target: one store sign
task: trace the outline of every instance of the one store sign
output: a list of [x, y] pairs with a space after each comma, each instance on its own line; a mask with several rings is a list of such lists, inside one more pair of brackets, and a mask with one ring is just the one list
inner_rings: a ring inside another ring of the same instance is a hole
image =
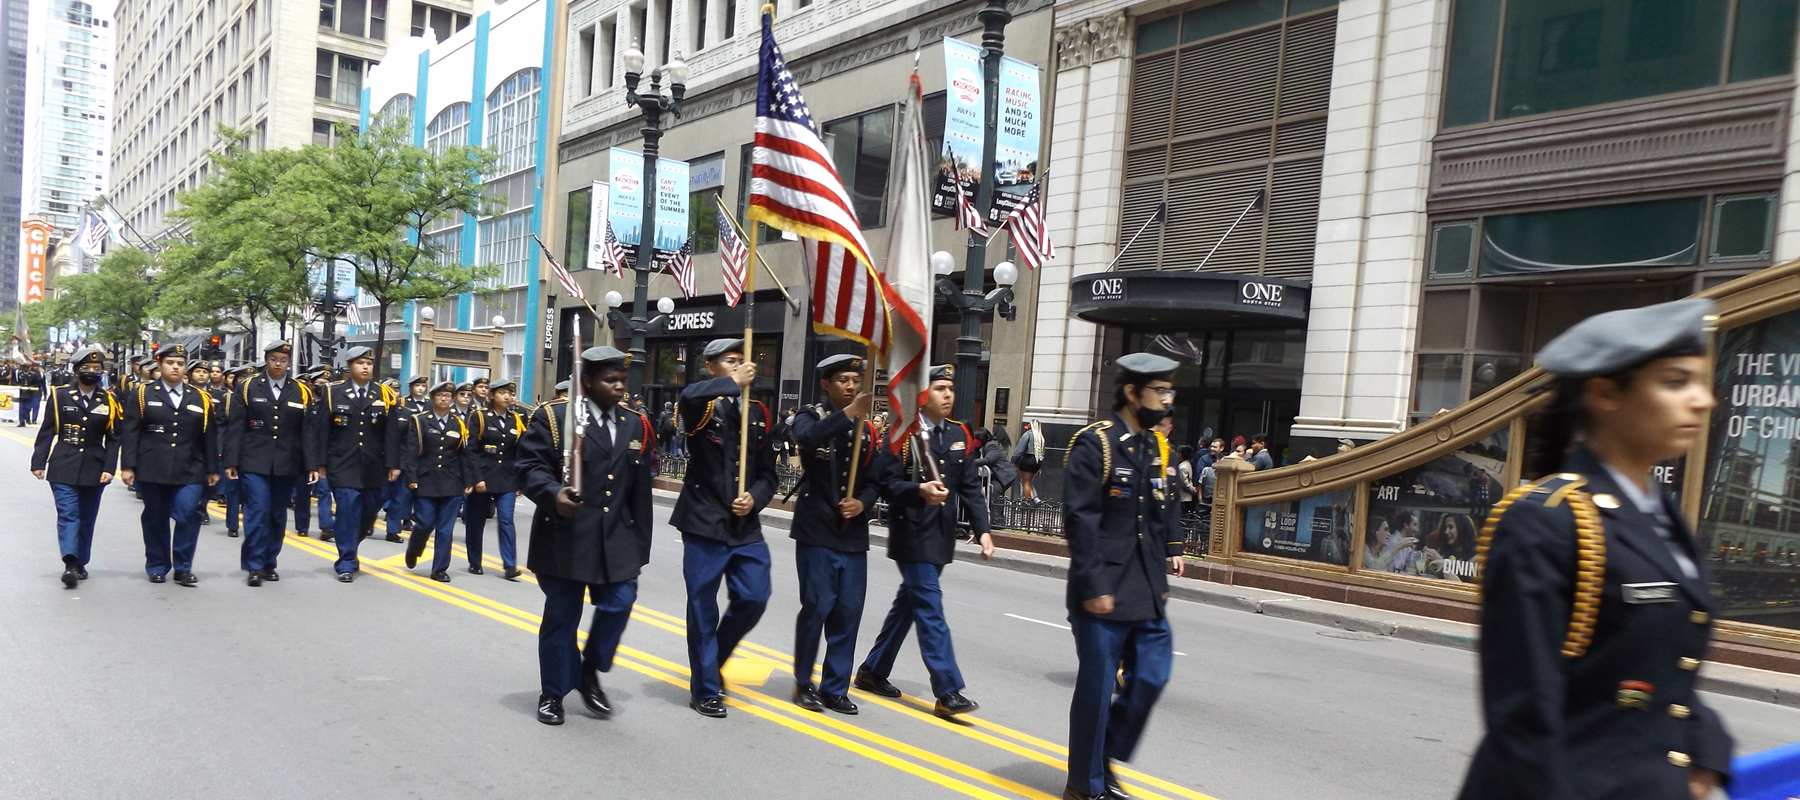
[[1286, 287], [1280, 284], [1249, 281], [1244, 281], [1240, 287], [1238, 304], [1277, 307], [1282, 307]]
[[1091, 299], [1096, 301], [1105, 300], [1124, 300], [1126, 280], [1122, 277], [1097, 278], [1091, 281], [1090, 291]]

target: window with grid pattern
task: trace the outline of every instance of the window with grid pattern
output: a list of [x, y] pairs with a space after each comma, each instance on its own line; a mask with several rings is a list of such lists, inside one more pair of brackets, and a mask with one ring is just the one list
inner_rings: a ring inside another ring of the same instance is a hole
[[438, 263], [445, 265], [456, 265], [462, 262], [462, 225], [454, 225], [438, 231], [425, 233], [424, 238], [428, 251]]
[[509, 78], [488, 96], [486, 128], [489, 145], [500, 157], [493, 175], [503, 175], [535, 167], [539, 105], [540, 70], [533, 68], [520, 71]]
[[467, 145], [469, 103], [457, 103], [446, 108], [428, 123], [426, 131], [426, 147], [433, 155], [442, 156], [450, 146]]
[[414, 115], [414, 96], [409, 94], [400, 94], [389, 100], [376, 115], [374, 120], [377, 125], [401, 122], [410, 123]]
[[528, 264], [527, 237], [527, 224], [531, 213], [527, 210], [492, 218], [481, 222], [479, 230], [479, 263], [496, 266], [501, 269], [501, 276], [486, 283], [491, 287], [524, 285], [527, 281]]

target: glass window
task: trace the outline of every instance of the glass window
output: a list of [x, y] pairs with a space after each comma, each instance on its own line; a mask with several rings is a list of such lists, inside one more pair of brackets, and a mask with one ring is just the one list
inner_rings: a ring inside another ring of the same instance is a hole
[[1466, 346], [1470, 293], [1468, 289], [1450, 290], [1436, 290], [1423, 292], [1421, 298], [1419, 346], [1427, 350], [1461, 350]]
[[369, 7], [369, 37], [378, 40], [385, 40], [385, 29], [387, 13], [387, 7], [386, 0], [370, 0]]
[[385, 103], [375, 117], [375, 124], [390, 124], [402, 122], [409, 123], [409, 127], [414, 115], [414, 97], [409, 94], [402, 94], [394, 97]]
[[[335, 55], [329, 51], [319, 50], [316, 56], [315, 91], [315, 99], [330, 100], [333, 95], [333, 82], [335, 71]], [[216, 102], [214, 106], [222, 108], [222, 104]]]
[[1444, 278], [1467, 277], [1473, 274], [1474, 260], [1476, 222], [1459, 222], [1436, 225], [1433, 230], [1432, 255], [1429, 272], [1430, 278]]
[[426, 148], [435, 155], [442, 156], [451, 146], [466, 146], [468, 134], [468, 114], [470, 106], [468, 103], [456, 103], [439, 112], [428, 124], [426, 130]]
[[689, 199], [689, 232], [693, 242], [693, 252], [698, 253], [707, 253], [716, 252], [718, 248], [719, 226], [718, 213], [714, 198], [722, 198], [723, 186], [691, 192]]
[[1183, 43], [1195, 41], [1271, 22], [1281, 18], [1284, 13], [1284, 0], [1230, 0], [1187, 12], [1181, 16], [1181, 39]]
[[[456, 265], [462, 263], [462, 228], [460, 224], [445, 226], [436, 231], [428, 233], [421, 240], [427, 255], [439, 264], [448, 265]], [[441, 316], [437, 318], [441, 321], [454, 320], [454, 313], [447, 317]], [[458, 220], [456, 216], [448, 216], [445, 220]]]
[[1645, 267], [1693, 265], [1698, 259], [1703, 198], [1695, 197], [1486, 217], [1483, 223], [1480, 268], [1481, 276], [1513, 275], [1609, 267]]
[[1136, 34], [1136, 52], [1140, 54], [1177, 45], [1180, 28], [1180, 17], [1173, 16], [1139, 25]]
[[589, 248], [589, 225], [591, 212], [592, 192], [591, 187], [569, 192], [566, 204], [565, 229], [567, 233], [565, 242], [564, 265], [571, 272], [588, 268], [587, 259]]
[[367, 10], [367, 0], [337, 0], [340, 4], [340, 10], [338, 30], [344, 34], [358, 36], [364, 35]]
[[482, 221], [478, 230], [479, 242], [479, 263], [499, 267], [501, 274], [489, 285], [496, 286], [519, 286], [527, 283], [529, 263], [527, 245], [527, 228], [531, 212], [526, 210]]
[[881, 227], [883, 223], [884, 201], [893, 140], [894, 108], [888, 107], [828, 123], [822, 129], [833, 154], [834, 165], [850, 192], [853, 209], [864, 228]]
[[1787, 74], [1791, 71], [1794, 55], [1797, 10], [1800, 6], [1791, 0], [1738, 0], [1730, 76], [1733, 82]]
[[312, 143], [321, 146], [331, 146], [334, 134], [333, 124], [329, 120], [314, 119], [312, 129]]
[[500, 156], [494, 175], [502, 175], [534, 167], [536, 163], [539, 91], [539, 69], [533, 68], [519, 71], [489, 94], [486, 125], [487, 144]]
[[1430, 354], [1418, 356], [1414, 410], [1428, 416], [1442, 409], [1454, 408], [1463, 401], [1462, 379], [1465, 356], [1461, 354]]
[[337, 0], [320, 0], [319, 13], [319, 25], [325, 27], [332, 28], [336, 28], [337, 10]]
[[337, 68], [336, 85], [333, 100], [338, 103], [353, 106], [360, 105], [363, 72], [364, 64], [363, 60], [340, 54], [336, 54]]
[[1776, 208], [1775, 197], [1772, 193], [1746, 197], [1722, 197], [1715, 202], [1712, 240], [1709, 261], [1717, 262], [1769, 260], [1772, 255], [1772, 241]]

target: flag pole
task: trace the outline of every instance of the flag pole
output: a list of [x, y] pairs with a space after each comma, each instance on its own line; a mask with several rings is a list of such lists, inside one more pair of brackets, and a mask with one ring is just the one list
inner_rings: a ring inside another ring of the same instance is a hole
[[[743, 495], [746, 487], [746, 469], [748, 454], [748, 444], [750, 389], [749, 385], [743, 385], [740, 390], [739, 418], [740, 434], [737, 482], [737, 496]], [[743, 351], [747, 362], [754, 353], [754, 305], [755, 269], [745, 269], [746, 282], [743, 298], [745, 302], [743, 344]], [[758, 243], [756, 232], [758, 226], [752, 225], [747, 237], [749, 257], [752, 261], [756, 260]]]
[[[843, 498], [848, 499], [853, 498], [861, 457], [864, 425], [869, 416], [865, 414], [856, 418], [853, 424], [853, 451]], [[866, 345], [863, 376], [862, 390], [872, 393], [874, 376], [875, 351], [873, 345]]]
[[[768, 265], [766, 261], [753, 252], [750, 258], [759, 264], [789, 302], [796, 302], [794, 297], [781, 280], [776, 272]], [[733, 230], [733, 234], [748, 241], [744, 231], [744, 227], [724, 205], [719, 195], [714, 195], [715, 204]]]

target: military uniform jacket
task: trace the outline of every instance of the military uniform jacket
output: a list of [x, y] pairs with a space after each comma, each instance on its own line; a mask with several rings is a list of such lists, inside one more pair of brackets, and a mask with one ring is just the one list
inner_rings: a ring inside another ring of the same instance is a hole
[[[1717, 606], [1709, 590], [1705, 564], [1679, 511], [1662, 497], [1676, 547], [1684, 549], [1701, 574], [1685, 577], [1651, 516], [1639, 511], [1590, 452], [1582, 448], [1565, 461], [1566, 472], [1546, 480], [1495, 510], [1501, 514], [1484, 566], [1480, 645], [1482, 696], [1487, 733], [1475, 755], [1461, 797], [1465, 800], [1592, 800], [1688, 800], [1689, 766], [1711, 769], [1729, 777], [1733, 742], [1718, 716], [1697, 696], [1696, 681]], [[1600, 569], [1578, 567], [1574, 492], [1585, 492], [1597, 509], [1604, 536], [1604, 561], [1597, 613], [1577, 621], [1576, 631], [1591, 630], [1591, 641], [1581, 655], [1566, 656], [1579, 574]]]
[[614, 436], [607, 442], [603, 426], [588, 422], [581, 446], [583, 488], [579, 510], [567, 519], [555, 513], [555, 499], [563, 484], [563, 451], [569, 401], [553, 400], [535, 410], [519, 443], [518, 476], [524, 495], [536, 505], [530, 529], [531, 542], [526, 566], [535, 573], [595, 584], [613, 583], [635, 579], [649, 559], [653, 529], [651, 452], [655, 443], [646, 418], [620, 405], [605, 412], [613, 416]]
[[[883, 493], [890, 499], [888, 557], [899, 562], [946, 565], [953, 560], [959, 514], [965, 509], [974, 532], [980, 534], [990, 531], [988, 510], [979, 473], [973, 464], [972, 438], [963, 424], [947, 419], [936, 432], [927, 430], [920, 432], [930, 442], [927, 454], [920, 452], [919, 437], [909, 437], [898, 458], [885, 459], [881, 482]], [[926, 457], [934, 458], [949, 495], [943, 505], [929, 505], [920, 495], [919, 486], [930, 479], [922, 459]]]
[[[1132, 432], [1116, 413], [1112, 419], [1088, 425], [1072, 438], [1065, 474], [1064, 526], [1071, 557], [1065, 604], [1070, 612], [1102, 619], [1128, 621], [1162, 618], [1167, 587], [1166, 562], [1169, 557], [1182, 555], [1184, 538], [1179, 523], [1178, 506], [1169, 501], [1179, 489], [1167, 476], [1169, 447], [1155, 431]], [[1091, 615], [1081, 607], [1087, 600], [1106, 595], [1114, 597], [1114, 611], [1105, 615]]]
[[260, 375], [245, 382], [234, 392], [221, 392], [230, 406], [226, 426], [224, 464], [249, 474], [296, 477], [320, 466], [320, 457], [315, 442], [320, 421], [311, 388], [291, 379], [286, 380], [279, 394], [272, 392], [270, 379]]
[[422, 397], [418, 398], [408, 397], [401, 402], [404, 409], [413, 413], [421, 413], [429, 410], [430, 406], [430, 402], [429, 397]]
[[740, 387], [729, 377], [716, 377], [685, 386], [679, 398], [678, 411], [682, 431], [688, 435], [689, 458], [681, 492], [672, 513], [671, 524], [682, 533], [722, 541], [731, 547], [763, 540], [759, 514], [773, 498], [779, 483], [774, 452], [769, 435], [770, 415], [765, 404], [753, 401], [749, 417], [750, 431], [745, 489], [754, 499], [754, 512], [741, 518], [731, 512], [731, 502], [737, 495], [740, 416]]
[[184, 387], [180, 403], [176, 403], [165, 384], [159, 381], [140, 385], [133, 394], [122, 399], [121, 430], [121, 468], [136, 470], [143, 481], [179, 485], [205, 484], [207, 475], [218, 473], [219, 436], [221, 425], [209, 395], [191, 386]]
[[120, 447], [116, 426], [121, 410], [111, 394], [97, 387], [87, 401], [75, 387], [59, 387], [51, 391], [48, 407], [43, 412], [30, 465], [31, 470], [45, 470], [45, 479], [52, 483], [81, 486], [98, 486], [101, 473], [115, 473]]
[[486, 492], [497, 494], [513, 492], [519, 489], [518, 468], [518, 443], [526, 427], [525, 418], [519, 412], [510, 410], [503, 414], [484, 408], [480, 413], [481, 420], [476, 450], [479, 473], [486, 486]]
[[845, 552], [866, 552], [869, 548], [869, 525], [879, 495], [877, 461], [883, 454], [874, 424], [865, 421], [854, 497], [863, 503], [864, 511], [859, 517], [845, 520], [837, 509], [848, 481], [855, 441], [851, 432], [855, 422], [841, 411], [822, 403], [802, 410], [794, 416], [793, 437], [799, 448], [804, 470], [789, 536], [799, 542]]
[[387, 470], [401, 468], [400, 455], [404, 431], [399, 419], [398, 403], [390, 390], [371, 381], [362, 399], [352, 399], [353, 382], [345, 380], [332, 384], [321, 393], [322, 417], [318, 438], [327, 479], [334, 488], [376, 489], [387, 485]]
[[473, 442], [481, 436], [476, 426], [470, 425], [452, 411], [441, 420], [434, 414], [427, 412], [412, 415], [401, 424], [405, 439], [401, 446], [403, 480], [416, 485], [414, 491], [417, 496], [430, 498], [459, 496], [482, 480], [475, 454], [477, 447]]

